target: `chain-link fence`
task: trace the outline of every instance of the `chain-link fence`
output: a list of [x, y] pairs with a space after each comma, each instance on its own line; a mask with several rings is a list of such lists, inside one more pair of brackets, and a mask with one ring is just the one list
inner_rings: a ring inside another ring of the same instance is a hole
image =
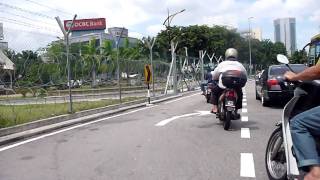
[[[71, 53], [69, 57], [71, 70], [70, 77], [70, 84], [68, 81], [68, 68], [66, 60], [66, 53], [58, 53], [54, 55], [42, 54], [41, 55], [29, 52], [31, 54], [12, 55], [8, 54], [8, 57], [14, 61], [16, 68], [15, 72], [4, 74], [0, 81], [1, 85], [0, 106], [0, 128], [6, 127], [35, 120], [59, 115], [68, 113], [69, 93], [69, 85], [71, 90], [73, 105], [73, 112], [95, 108], [137, 100], [146, 100], [147, 92], [147, 88], [144, 77], [144, 66], [151, 63], [148, 56], [138, 59], [130, 59], [123, 56], [118, 58], [114, 56], [98, 54], [88, 55], [79, 53], [75, 54]], [[201, 74], [199, 59], [181, 56], [177, 56], [176, 61], [178, 92], [193, 90], [200, 85]], [[171, 59], [157, 58], [153, 59], [154, 83], [150, 83], [151, 94], [151, 98], [173, 94], [173, 73], [169, 73], [172, 65]], [[118, 63], [119, 65], [119, 74], [118, 71]]]

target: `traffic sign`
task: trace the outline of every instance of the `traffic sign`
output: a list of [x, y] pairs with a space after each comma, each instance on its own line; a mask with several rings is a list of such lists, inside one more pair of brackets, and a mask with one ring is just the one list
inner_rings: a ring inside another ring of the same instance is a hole
[[144, 73], [145, 79], [145, 83], [148, 84], [152, 82], [152, 78], [151, 65], [148, 64], [144, 66]]

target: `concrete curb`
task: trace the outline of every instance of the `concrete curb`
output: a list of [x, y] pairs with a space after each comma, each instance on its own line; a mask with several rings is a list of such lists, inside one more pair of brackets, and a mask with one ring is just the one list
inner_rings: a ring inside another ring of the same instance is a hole
[[[146, 107], [146, 100], [139, 100], [132, 102], [100, 108], [78, 112], [70, 115], [63, 115], [51, 118], [40, 120], [25, 124], [7, 128], [0, 129], [0, 146], [3, 145], [15, 142], [16, 141], [30, 137], [59, 129], [73, 125], [87, 122], [95, 120], [104, 117], [112, 115], [129, 110], [134, 109], [141, 107]], [[155, 104], [181, 97], [185, 95], [191, 94], [197, 91], [191, 91], [177, 95], [173, 96], [163, 96], [154, 98], [151, 103]]]

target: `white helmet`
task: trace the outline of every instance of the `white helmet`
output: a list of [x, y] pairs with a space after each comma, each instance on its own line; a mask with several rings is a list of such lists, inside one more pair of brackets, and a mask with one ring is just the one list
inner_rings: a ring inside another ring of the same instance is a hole
[[225, 58], [226, 60], [231, 59], [237, 60], [238, 58], [238, 51], [234, 48], [228, 48], [225, 53]]

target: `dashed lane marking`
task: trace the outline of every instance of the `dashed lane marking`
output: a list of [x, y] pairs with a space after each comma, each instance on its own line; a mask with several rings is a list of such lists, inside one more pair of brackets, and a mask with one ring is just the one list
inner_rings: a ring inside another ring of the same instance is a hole
[[241, 119], [242, 122], [248, 122], [248, 116], [242, 116]]
[[242, 113], [247, 113], [248, 112], [247, 108], [243, 108], [242, 111]]
[[255, 172], [254, 163], [253, 154], [251, 153], [241, 153], [240, 164], [240, 176], [243, 177], [249, 177], [254, 178], [255, 176]]
[[241, 128], [241, 138], [251, 139], [250, 138], [250, 129], [248, 128]]

